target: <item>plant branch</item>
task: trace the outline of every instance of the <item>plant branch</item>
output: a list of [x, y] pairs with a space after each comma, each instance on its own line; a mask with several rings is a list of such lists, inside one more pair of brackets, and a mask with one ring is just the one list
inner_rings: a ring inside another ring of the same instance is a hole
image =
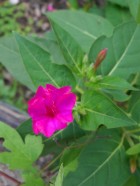
[[0, 172], [0, 176], [6, 177], [5, 178], [10, 180], [16, 184], [18, 186], [19, 186], [23, 183], [14, 178], [1, 171]]

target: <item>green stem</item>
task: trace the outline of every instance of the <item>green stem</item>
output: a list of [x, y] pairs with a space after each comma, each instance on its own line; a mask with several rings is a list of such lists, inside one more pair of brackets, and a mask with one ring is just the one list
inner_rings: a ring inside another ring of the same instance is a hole
[[124, 134], [128, 142], [131, 147], [134, 146], [134, 143], [130, 136], [129, 130], [128, 132], [125, 128], [123, 128]]
[[131, 133], [135, 133], [140, 132], [140, 128], [139, 128], [137, 129], [136, 129], [128, 131], [127, 132], [131, 134]]
[[132, 138], [136, 139], [136, 140], [140, 141], [140, 137], [134, 134], [131, 134]]
[[41, 170], [41, 172], [42, 172], [47, 169], [57, 161], [61, 156], [63, 152], [63, 151], [55, 158], [48, 164], [44, 166]]

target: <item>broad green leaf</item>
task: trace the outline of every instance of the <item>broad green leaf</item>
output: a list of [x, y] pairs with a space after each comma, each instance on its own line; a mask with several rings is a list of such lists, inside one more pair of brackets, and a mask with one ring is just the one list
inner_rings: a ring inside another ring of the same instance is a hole
[[36, 44], [29, 40], [17, 34], [15, 34], [15, 36], [20, 52], [22, 58], [27, 71], [31, 78], [36, 88], [37, 87], [40, 85], [45, 85], [48, 83], [52, 84], [58, 87], [60, 86], [69, 85], [75, 87], [75, 79], [72, 73], [66, 66], [62, 65], [53, 64], [50, 59], [50, 54], [45, 50]]
[[[27, 86], [34, 91], [35, 91], [35, 87], [25, 67], [21, 57], [19, 53], [19, 50], [16, 42], [14, 38], [12, 37], [6, 37], [4, 38], [0, 38], [0, 61], [12, 75], [12, 76], [23, 84]], [[22, 70], [22, 74], [21, 72]]]
[[55, 22], [56, 23], [72, 36], [79, 44], [82, 47], [83, 51], [88, 52], [92, 44], [99, 36], [104, 35], [110, 36], [112, 34], [113, 28], [112, 24], [100, 16], [94, 15], [80, 11], [72, 11], [67, 10], [63, 11], [58, 11], [51, 13], [47, 13], [47, 15], [51, 21]]
[[97, 82], [97, 85], [102, 88], [110, 89], [115, 90], [124, 90], [122, 91], [130, 90], [134, 90], [136, 89], [124, 79], [119, 77], [117, 77], [105, 76], [105, 77]]
[[0, 153], [0, 162], [4, 163], [9, 165], [11, 169], [19, 169], [17, 168], [23, 169], [27, 169], [31, 167], [32, 165], [37, 159], [41, 153], [43, 149], [43, 147], [42, 140], [40, 136], [27, 135], [25, 138], [25, 142], [24, 143], [17, 131], [9, 126], [1, 122], [0, 123], [0, 137], [5, 139], [3, 144], [6, 149], [8, 149], [8, 152], [4, 152]]
[[[127, 21], [130, 21], [132, 19], [131, 15], [129, 11], [129, 9], [119, 7], [111, 4], [107, 4], [107, 7], [106, 5], [104, 12], [105, 10], [104, 15], [105, 13], [105, 18], [109, 20], [114, 26], [121, 24]], [[125, 1], [120, 1], [123, 2]]]
[[89, 134], [89, 136], [84, 136], [78, 139], [68, 147], [66, 148], [65, 149], [62, 156], [60, 160], [60, 163], [63, 163], [64, 171], [64, 178], [69, 172], [73, 172], [76, 171], [78, 164], [78, 158], [82, 150], [86, 144], [85, 142], [92, 136], [93, 138], [93, 134]]
[[44, 146], [45, 144], [44, 153], [60, 153], [63, 149], [64, 151], [64, 148], [70, 145], [74, 142], [75, 142], [80, 138], [84, 136], [88, 135], [88, 132], [85, 131], [81, 129], [77, 123], [74, 122], [70, 124], [69, 125], [66, 129], [56, 132], [51, 138], [44, 140]]
[[[131, 110], [131, 114], [133, 119], [139, 123], [140, 123], [140, 99], [134, 104], [134, 105]], [[138, 96], [140, 97], [140, 95]]]
[[84, 54], [79, 44], [74, 40], [72, 36], [56, 23], [52, 21], [51, 20], [51, 24], [55, 34], [62, 53], [64, 57], [68, 67], [70, 67], [73, 71], [77, 71], [80, 75], [81, 74], [81, 70], [83, 62]]
[[128, 155], [135, 155], [140, 153], [140, 143], [136, 144], [128, 149], [126, 152]]
[[67, 64], [65, 59], [63, 55], [62, 54], [61, 50], [57, 42], [58, 41], [48, 39], [44, 40], [46, 39], [41, 39], [45, 41], [44, 44], [46, 48], [47, 46], [47, 48], [50, 53], [52, 58], [52, 62], [58, 64], [62, 65], [63, 64], [67, 65], [65, 64]]
[[120, 0], [108, 0], [109, 2], [119, 5], [123, 7], [127, 7], [128, 5], [128, 1], [130, 0], [122, 0], [124, 1]]
[[128, 5], [130, 9], [130, 11], [132, 15], [139, 24], [140, 22], [140, 0], [134, 0], [136, 1], [132, 0], [128, 0]]
[[131, 91], [131, 99], [129, 100], [128, 107], [128, 111], [130, 112], [140, 99], [140, 75], [138, 72], [137, 74], [133, 74], [131, 77], [130, 75], [129, 82], [131, 82], [131, 84], [135, 86], [138, 90], [136, 91]]
[[134, 175], [130, 177], [125, 184], [121, 185], [124, 186], [138, 186], [136, 182], [136, 179]]
[[[52, 32], [45, 35], [47, 36], [45, 37], [40, 38], [36, 37], [29, 37], [27, 38], [36, 43], [43, 48], [43, 49], [47, 51], [51, 54], [51, 58], [52, 62], [60, 65], [65, 64], [67, 64], [61, 51], [57, 41], [54, 33]], [[51, 37], [50, 35], [51, 33]]]
[[104, 61], [102, 62], [101, 67], [98, 72], [102, 74], [102, 75], [117, 76], [122, 77], [126, 79], [132, 74], [138, 72], [140, 72], [140, 67], [139, 62], [140, 54], [138, 49], [140, 48], [140, 42], [139, 37], [140, 29], [140, 25], [138, 25], [134, 22], [130, 22], [121, 25], [115, 28], [115, 29], [113, 34], [111, 38], [101, 37], [95, 41], [91, 48], [89, 55], [89, 59], [91, 62], [95, 61], [97, 54], [104, 48], [108, 48], [108, 52], [106, 57]]
[[106, 96], [105, 95], [94, 90], [89, 90], [84, 93], [82, 97], [82, 105], [85, 110], [86, 114], [81, 116], [80, 126], [84, 129], [89, 130], [94, 130], [98, 128], [101, 124], [105, 125], [108, 128], [115, 128], [125, 126], [132, 126], [137, 124], [125, 114], [123, 110], [122, 110], [118, 107]]
[[93, 185], [98, 186], [112, 186], [112, 182], [114, 186], [122, 186], [124, 182], [128, 179], [130, 175], [129, 168], [127, 160], [127, 158], [125, 155], [125, 151], [123, 145], [123, 137], [121, 140], [120, 137], [116, 135], [117, 133], [116, 131], [108, 130], [108, 131], [100, 133], [97, 134], [97, 138], [94, 142], [94, 140], [90, 141], [81, 153], [78, 159], [78, 167], [76, 171], [74, 172], [69, 173], [64, 179], [64, 186], [89, 186]]
[[63, 184], [63, 164], [61, 164], [58, 174], [56, 178], [56, 180], [54, 186], [62, 186]]

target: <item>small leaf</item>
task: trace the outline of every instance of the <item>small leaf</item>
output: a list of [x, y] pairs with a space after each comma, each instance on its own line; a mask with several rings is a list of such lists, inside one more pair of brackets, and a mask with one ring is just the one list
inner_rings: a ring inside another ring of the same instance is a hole
[[129, 100], [131, 96], [126, 94], [124, 91], [120, 90], [106, 89], [101, 90], [106, 94], [110, 96], [112, 96], [110, 97], [114, 99], [113, 100], [120, 102], [124, 102]]
[[102, 78], [98, 83], [101, 88], [111, 89], [116, 90], [124, 90], [122, 91], [131, 90], [136, 90], [136, 88], [132, 87], [132, 85], [128, 83], [125, 79], [119, 77], [115, 77], [105, 76], [104, 78], [103, 76], [103, 80]]
[[32, 165], [37, 159], [41, 153], [43, 149], [42, 139], [41, 136], [37, 136], [27, 135], [25, 138], [25, 144], [17, 132], [17, 131], [9, 126], [1, 122], [0, 123], [0, 137], [5, 139], [3, 144], [6, 149], [8, 149], [8, 152], [6, 152], [0, 153], [0, 162], [4, 163], [9, 165], [11, 169], [27, 169], [31, 167]]
[[61, 164], [58, 174], [56, 178], [56, 180], [54, 186], [62, 186], [63, 184], [63, 164]]
[[128, 155], [135, 155], [140, 153], [140, 143], [138, 144], [137, 144], [129, 148], [126, 152]]
[[104, 125], [108, 128], [115, 128], [125, 126], [130, 126], [138, 124], [136, 123], [125, 114], [123, 110], [122, 110], [118, 107], [106, 96], [105, 95], [94, 90], [89, 90], [84, 93], [82, 97], [82, 103], [84, 110], [85, 108], [86, 114], [82, 116], [81, 117], [81, 121], [80, 126], [84, 129], [89, 130], [93, 130], [97, 129], [99, 125], [103, 124]]

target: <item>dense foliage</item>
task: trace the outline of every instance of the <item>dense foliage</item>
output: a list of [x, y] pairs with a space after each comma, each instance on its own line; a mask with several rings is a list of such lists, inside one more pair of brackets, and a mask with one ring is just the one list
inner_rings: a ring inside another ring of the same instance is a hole
[[[109, 0], [110, 4], [106, 5], [104, 9], [97, 11], [97, 7], [93, 7], [89, 14], [82, 11], [74, 10], [57, 11], [47, 14], [53, 29], [42, 38], [29, 36], [24, 37], [15, 32], [12, 38], [4, 38], [0, 39], [0, 61], [16, 79], [35, 92], [39, 85], [44, 86], [49, 83], [58, 88], [65, 86], [71, 86], [73, 91], [77, 96], [77, 101], [73, 113], [74, 121], [68, 125], [66, 129], [58, 131], [51, 138], [46, 138], [41, 135], [35, 136], [32, 131], [32, 123], [30, 119], [22, 124], [16, 130], [1, 122], [0, 125], [0, 137], [4, 138], [4, 147], [9, 150], [0, 154], [0, 162], [8, 164], [10, 169], [20, 169], [24, 181], [23, 186], [41, 186], [45, 185], [44, 181], [41, 177], [42, 172], [48, 168], [56, 171], [60, 168], [56, 181], [52, 180], [46, 184], [58, 186], [106, 186], [136, 186], [140, 185], [140, 137], [139, 118], [140, 98], [139, 90], [140, 86], [140, 66], [139, 62], [140, 58], [140, 24], [140, 1], [128, 0], [130, 1]], [[40, 171], [35, 165], [36, 160], [41, 156], [46, 156], [53, 152], [55, 157], [50, 163]]]

